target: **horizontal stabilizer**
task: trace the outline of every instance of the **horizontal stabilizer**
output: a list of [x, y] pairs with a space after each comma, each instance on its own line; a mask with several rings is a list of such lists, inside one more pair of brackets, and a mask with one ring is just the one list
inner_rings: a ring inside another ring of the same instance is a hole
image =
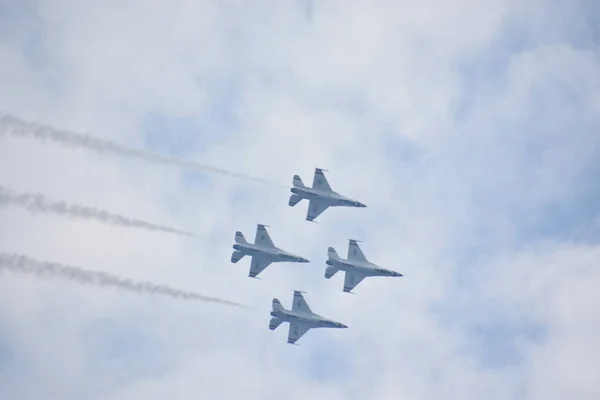
[[293, 186], [297, 187], [301, 187], [302, 188], [306, 187], [301, 179], [299, 175], [294, 175], [293, 180]]
[[290, 197], [289, 202], [289, 206], [293, 207], [297, 204], [302, 200], [302, 197], [295, 194], [292, 194]]
[[245, 238], [241, 231], [236, 231], [235, 236], [235, 242], [237, 243], [246, 244], [248, 243]]
[[278, 318], [271, 318], [269, 325], [269, 329], [272, 330], [274, 330], [284, 321]]
[[329, 247], [328, 250], [328, 256], [330, 259], [339, 260], [340, 258], [336, 251], [333, 247]]
[[234, 263], [236, 263], [244, 257], [246, 255], [243, 253], [238, 251], [234, 251], [232, 254], [231, 258], [231, 262]]
[[334, 267], [327, 267], [325, 271], [325, 278], [327, 279], [329, 279], [333, 276], [338, 272], [338, 269]]
[[278, 311], [284, 311], [284, 308], [280, 302], [277, 298], [274, 298], [272, 301], [272, 306], [273, 310]]

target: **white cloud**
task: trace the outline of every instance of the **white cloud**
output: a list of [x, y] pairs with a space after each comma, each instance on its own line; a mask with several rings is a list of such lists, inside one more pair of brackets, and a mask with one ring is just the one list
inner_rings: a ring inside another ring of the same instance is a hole
[[[178, 2], [82, 2], [42, 0], [16, 17], [0, 46], [0, 108], [19, 116], [141, 147], [145, 145], [144, 118], [149, 114], [214, 121], [223, 109], [234, 119], [214, 134], [198, 126], [198, 139], [210, 138], [208, 147], [185, 148], [190, 158], [286, 184], [296, 172], [310, 183], [314, 166], [329, 168], [331, 186], [370, 205], [364, 210], [329, 209], [318, 226], [304, 222], [306, 205], [287, 207], [287, 192], [210, 174], [197, 180], [175, 169], [5, 137], [0, 144], [0, 184], [212, 235], [211, 241], [197, 241], [6, 209], [0, 211], [0, 251], [20, 251], [33, 257], [114, 273], [252, 304], [258, 310], [247, 312], [209, 305], [173, 301], [4, 274], [0, 275], [0, 398], [123, 398], [272, 397], [366, 398], [594, 398], [598, 393], [592, 360], [598, 346], [593, 289], [600, 280], [593, 268], [598, 246], [586, 248], [556, 239], [546, 246], [538, 245], [556, 208], [567, 221], [576, 220], [568, 206], [577, 203], [594, 170], [599, 140], [593, 128], [598, 118], [598, 64], [592, 51], [570, 43], [575, 17], [586, 11], [563, 5], [570, 17], [557, 26], [544, 0], [525, 7], [515, 2], [372, 2], [323, 2], [312, 5], [308, 16], [302, 3]], [[269, 223], [275, 244], [312, 259], [310, 265], [272, 265], [260, 281], [247, 279], [247, 261], [228, 263], [235, 229], [252, 238], [256, 222]], [[364, 239], [364, 253], [374, 261], [406, 274], [402, 279], [365, 279], [352, 297], [341, 292], [341, 277], [323, 279], [325, 249], [332, 244], [342, 254], [349, 238]], [[289, 306], [292, 288], [304, 290], [314, 311], [348, 324], [351, 329], [312, 331], [295, 347], [285, 344], [286, 326], [272, 333], [266, 328], [272, 296]], [[518, 357], [502, 367], [488, 362], [471, 327], [500, 320], [509, 327], [510, 336], [484, 341], [485, 345], [504, 347], [514, 341]], [[514, 332], [529, 324], [539, 325], [545, 334], [533, 340]], [[524, 33], [522, 50], [511, 48], [515, 30]], [[178, 131], [164, 132], [166, 142], [179, 140]]]

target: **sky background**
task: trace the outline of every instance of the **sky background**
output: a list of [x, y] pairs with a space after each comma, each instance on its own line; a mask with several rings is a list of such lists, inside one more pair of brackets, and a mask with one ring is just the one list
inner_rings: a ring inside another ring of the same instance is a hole
[[[124, 215], [200, 233], [201, 240], [7, 208], [0, 209], [0, 250], [177, 287], [254, 306], [253, 310], [125, 292], [9, 273], [0, 273], [0, 399], [195, 399], [199, 398], [386, 399], [597, 399], [600, 395], [600, 291], [600, 133], [600, 64], [599, 60], [600, 10], [594, 1], [348, 1], [36, 0], [1, 0], [0, 5], [0, 110], [23, 118], [289, 185], [297, 173], [309, 184], [315, 167], [325, 168], [333, 189], [368, 204], [366, 209], [330, 208], [315, 225], [305, 221], [306, 203], [288, 207], [289, 190], [211, 173], [199, 173], [25, 139], [0, 136], [0, 185], [101, 208]], [[272, 264], [258, 280], [248, 279], [249, 260], [229, 263], [235, 230], [253, 239], [257, 223], [268, 224], [274, 244], [311, 260], [311, 264]], [[276, 296], [289, 309], [294, 288], [303, 291], [313, 311], [349, 325], [349, 330], [310, 330], [295, 347], [286, 344], [287, 324], [272, 332], [268, 328], [271, 299]], [[349, 238], [358, 239], [368, 260], [405, 274], [404, 278], [366, 278], [351, 295], [342, 292], [343, 275], [324, 280], [327, 246], [345, 255]]]

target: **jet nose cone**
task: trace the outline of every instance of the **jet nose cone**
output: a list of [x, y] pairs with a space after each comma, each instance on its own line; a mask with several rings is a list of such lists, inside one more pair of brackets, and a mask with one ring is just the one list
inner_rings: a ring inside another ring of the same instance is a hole
[[348, 328], [348, 326], [344, 324], [340, 324], [340, 328]]
[[395, 271], [394, 276], [398, 277], [402, 277], [403, 275], [400, 273], [396, 272]]
[[367, 206], [364, 204], [359, 202], [358, 205], [358, 207], [362, 208], [366, 208]]
[[302, 257], [298, 258], [300, 259], [300, 262], [304, 263], [308, 263], [311, 262], [307, 259]]

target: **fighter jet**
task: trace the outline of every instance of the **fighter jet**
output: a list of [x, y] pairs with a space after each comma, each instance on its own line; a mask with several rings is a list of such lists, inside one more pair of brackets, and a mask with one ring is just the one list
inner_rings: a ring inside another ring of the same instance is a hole
[[336, 251], [333, 247], [328, 247], [328, 259], [326, 262], [327, 266], [325, 272], [325, 278], [330, 279], [334, 274], [340, 270], [345, 271], [344, 292], [349, 292], [365, 278], [375, 276], [398, 277], [404, 276], [397, 272], [383, 268], [368, 261], [361, 250], [356, 240], [350, 238], [349, 243], [347, 259], [343, 259], [339, 257]]
[[292, 310], [286, 310], [282, 305], [280, 301], [275, 297], [272, 301], [272, 310], [270, 314], [272, 317], [269, 326], [269, 330], [274, 330], [283, 322], [289, 322], [288, 344], [293, 344], [309, 330], [313, 328], [348, 328], [347, 325], [322, 317], [312, 312], [305, 300], [301, 292], [295, 290], [293, 297]]
[[266, 268], [273, 262], [287, 262], [308, 263], [309, 260], [285, 251], [275, 246], [266, 229], [266, 225], [257, 224], [257, 227], [254, 244], [248, 243], [240, 231], [236, 231], [235, 236], [235, 243], [233, 247], [234, 250], [231, 257], [231, 262], [236, 263], [246, 255], [251, 256], [251, 265], [249, 273], [249, 277], [255, 278]]
[[343, 196], [332, 190], [323, 172], [325, 169], [315, 168], [313, 180], [312, 188], [305, 186], [301, 179], [298, 175], [294, 175], [293, 180], [293, 186], [291, 189], [292, 194], [289, 200], [289, 206], [293, 207], [303, 199], [308, 199], [309, 203], [306, 220], [312, 221], [316, 218], [328, 208], [337, 206], [356, 207], [364, 208], [366, 205], [353, 199]]

